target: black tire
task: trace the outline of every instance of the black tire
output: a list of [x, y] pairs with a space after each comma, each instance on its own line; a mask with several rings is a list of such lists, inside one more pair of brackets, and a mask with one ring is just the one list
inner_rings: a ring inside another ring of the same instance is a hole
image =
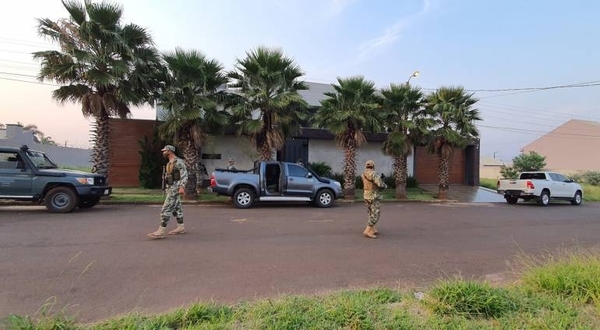
[[576, 206], [581, 205], [583, 201], [582, 197], [582, 193], [581, 191], [577, 191], [574, 196], [572, 200], [571, 199], [571, 204]]
[[545, 190], [543, 190], [540, 195], [538, 199], [538, 205], [545, 206], [547, 206], [549, 203], [550, 199], [550, 195], [549, 191]]
[[91, 197], [81, 197], [79, 201], [78, 207], [81, 208], [91, 208], [98, 204], [101, 198], [100, 196], [93, 196]]
[[323, 189], [319, 191], [318, 191], [315, 197], [315, 198], [314, 202], [317, 207], [326, 208], [330, 207], [333, 205], [335, 198], [332, 191], [328, 189]]
[[517, 197], [505, 197], [506, 202], [509, 204], [516, 204], [519, 198]]
[[244, 209], [249, 208], [253, 205], [255, 197], [254, 193], [251, 189], [247, 188], [241, 188], [237, 190], [236, 190], [233, 196], [233, 201], [234, 205], [238, 208]]
[[78, 204], [78, 198], [72, 188], [66, 187], [55, 187], [47, 192], [44, 199], [46, 208], [53, 213], [68, 213], [74, 210]]

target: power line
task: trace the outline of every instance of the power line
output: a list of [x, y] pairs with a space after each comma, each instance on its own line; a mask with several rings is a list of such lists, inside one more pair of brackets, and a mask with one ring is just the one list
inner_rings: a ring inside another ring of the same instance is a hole
[[37, 78], [37, 76], [33, 75], [26, 74], [22, 74], [7, 72], [0, 71], [0, 74], [11, 75], [15, 76], [19, 76], [28, 77]]
[[53, 44], [45, 42], [40, 42], [32, 41], [21, 39], [10, 38], [4, 37], [0, 37], [0, 41], [3, 40], [6, 42], [20, 43], [35, 44], [42, 46], [46, 46], [53, 45]]
[[30, 52], [26, 52], [13, 50], [0, 49], [0, 52], [6, 52], [11, 53], [24, 54], [31, 55], [34, 53]]
[[19, 82], [35, 84], [42, 85], [52, 86], [61, 87], [60, 85], [51, 84], [39, 82], [30, 81], [18, 79], [10, 78], [0, 77], [0, 80], [14, 81]]
[[6, 62], [13, 63], [24, 64], [36, 66], [39, 66], [39, 64], [35, 63], [21, 61], [11, 60], [4, 59], [0, 59], [0, 62]]
[[502, 127], [479, 124], [477, 126], [483, 127], [511, 131], [515, 132], [528, 133], [532, 133], [548, 135], [568, 135], [566, 136], [557, 136], [563, 138], [570, 138], [570, 136], [577, 137], [590, 137], [594, 139], [584, 139], [589, 140], [597, 141], [600, 139], [600, 135], [595, 135], [575, 133], [559, 132], [549, 131], [551, 132], [542, 131], [527, 129], [523, 129], [511, 127]]
[[518, 91], [531, 91], [555, 89], [566, 88], [583, 87], [600, 85], [600, 79], [595, 81], [591, 81], [571, 84], [567, 84], [551, 86], [539, 87], [512, 88], [492, 89], [468, 89], [465, 91], [476, 92], [495, 92]]

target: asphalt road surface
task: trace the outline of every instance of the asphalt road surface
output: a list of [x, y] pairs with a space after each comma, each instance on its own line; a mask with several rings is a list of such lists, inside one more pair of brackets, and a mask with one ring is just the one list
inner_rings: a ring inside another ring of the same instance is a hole
[[[510, 280], [515, 259], [518, 254], [541, 254], [572, 246], [597, 247], [600, 239], [600, 204], [585, 204], [579, 207], [563, 204], [542, 207], [524, 204], [484, 203], [469, 204], [383, 203], [379, 239], [364, 238], [361, 234], [366, 220], [366, 209], [362, 203], [350, 203], [324, 210], [304, 205], [266, 205], [241, 211], [228, 205], [185, 205], [187, 234], [152, 241], [146, 234], [157, 229], [159, 206], [102, 205], [95, 208], [62, 215], [47, 213], [43, 207], [0, 206], [0, 318], [9, 314], [34, 315], [44, 309], [51, 313], [65, 312], [83, 322], [90, 322], [134, 311], [145, 313], [164, 312], [199, 301], [229, 303], [288, 294], [322, 294], [332, 290], [379, 286], [421, 289], [441, 278], [459, 275], [479, 280], [499, 281]], [[175, 220], [170, 220], [169, 229], [175, 227]]]

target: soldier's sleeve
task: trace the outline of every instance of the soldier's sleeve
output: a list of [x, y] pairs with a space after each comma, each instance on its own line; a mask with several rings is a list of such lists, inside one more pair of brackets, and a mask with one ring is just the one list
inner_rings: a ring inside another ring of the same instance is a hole
[[179, 186], [185, 188], [186, 183], [187, 185], [188, 177], [188, 172], [186, 167], [183, 161], [181, 160], [177, 162], [177, 166], [180, 174]]
[[378, 187], [383, 189], [387, 187], [385, 183], [381, 178], [382, 177], [378, 174], [375, 174], [374, 172], [373, 176], [374, 182]]

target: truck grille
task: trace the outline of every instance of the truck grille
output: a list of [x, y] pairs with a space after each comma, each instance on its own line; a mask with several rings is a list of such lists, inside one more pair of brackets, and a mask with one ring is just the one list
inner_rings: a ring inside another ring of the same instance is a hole
[[94, 185], [98, 186], [102, 186], [106, 185], [106, 178], [104, 177], [94, 177]]

